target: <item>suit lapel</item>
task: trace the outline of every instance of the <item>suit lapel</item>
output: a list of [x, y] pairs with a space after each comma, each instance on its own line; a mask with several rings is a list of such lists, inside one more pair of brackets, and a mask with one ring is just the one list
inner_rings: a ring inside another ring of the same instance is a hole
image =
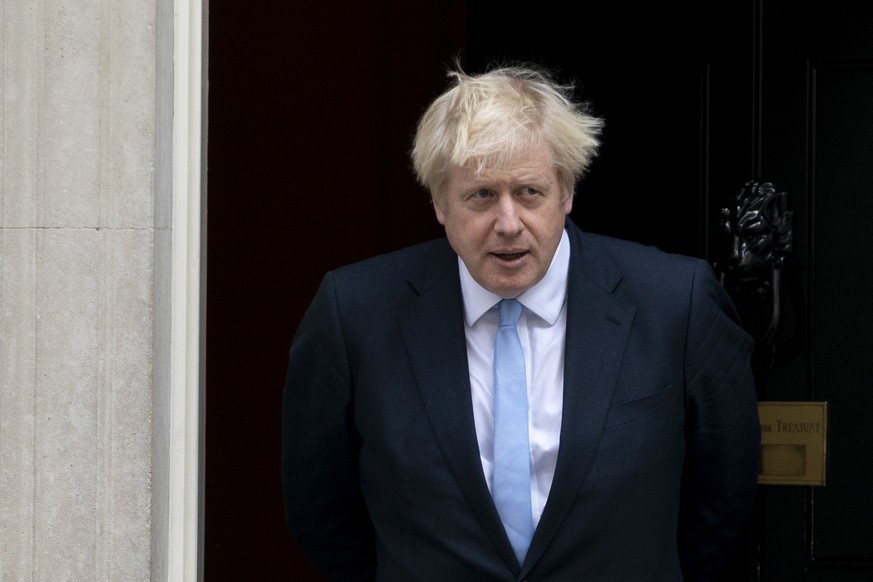
[[562, 422], [559, 453], [551, 491], [525, 562], [525, 571], [529, 570], [542, 554], [558, 530], [577, 494], [595, 456], [621, 365], [625, 347], [636, 308], [619, 300], [611, 294], [621, 279], [621, 273], [595, 248], [591, 248], [588, 239], [570, 223], [571, 256], [568, 283], [567, 327], [565, 343], [565, 360]]
[[438, 267], [410, 279], [410, 283], [417, 295], [399, 316], [399, 322], [410, 359], [434, 435], [451, 470], [474, 512], [505, 562], [512, 567], [515, 558], [484, 478], [478, 447], [472, 404], [463, 320], [463, 303], [458, 272], [457, 257], [449, 248], [446, 259], [434, 261]]

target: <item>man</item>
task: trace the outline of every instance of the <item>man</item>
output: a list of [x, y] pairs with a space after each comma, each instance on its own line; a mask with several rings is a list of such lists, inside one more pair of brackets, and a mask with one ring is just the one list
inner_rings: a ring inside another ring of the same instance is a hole
[[756, 487], [759, 429], [749, 358], [752, 346], [707, 263], [635, 244], [583, 233], [569, 219], [575, 184], [596, 152], [601, 125], [543, 72], [510, 67], [475, 76], [453, 73], [454, 84], [430, 106], [419, 123], [412, 155], [418, 179], [431, 191], [437, 219], [445, 228], [447, 237], [328, 272], [293, 340], [284, 397], [283, 484], [289, 529], [305, 552], [334, 581], [597, 581], [618, 582], [710, 580], [750, 515]]

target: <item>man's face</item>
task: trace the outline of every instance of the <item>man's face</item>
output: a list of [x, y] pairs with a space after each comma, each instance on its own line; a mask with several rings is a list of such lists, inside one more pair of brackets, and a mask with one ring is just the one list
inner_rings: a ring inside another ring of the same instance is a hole
[[480, 173], [464, 166], [451, 169], [443, 199], [435, 203], [436, 218], [444, 226], [450, 244], [464, 262], [474, 279], [483, 287], [505, 298], [516, 297], [540, 281], [547, 271], [561, 238], [565, 217], [572, 209], [572, 195], [563, 199], [556, 173], [552, 167], [550, 149], [543, 145], [518, 156], [507, 168], [486, 168]]

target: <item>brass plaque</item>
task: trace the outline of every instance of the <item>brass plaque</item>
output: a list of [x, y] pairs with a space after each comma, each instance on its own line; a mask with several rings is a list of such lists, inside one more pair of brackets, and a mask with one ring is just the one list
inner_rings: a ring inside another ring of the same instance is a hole
[[761, 466], [758, 482], [762, 484], [783, 485], [825, 485], [827, 446], [827, 402], [804, 402], [770, 401], [759, 403], [759, 413], [762, 435]]

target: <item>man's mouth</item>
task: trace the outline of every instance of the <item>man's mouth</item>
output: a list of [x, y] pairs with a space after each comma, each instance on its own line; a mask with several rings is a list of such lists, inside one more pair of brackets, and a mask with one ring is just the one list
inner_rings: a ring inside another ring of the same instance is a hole
[[525, 255], [528, 251], [520, 251], [522, 252], [504, 253], [500, 253], [496, 252], [492, 254], [499, 259], [505, 261], [511, 261], [520, 258]]

